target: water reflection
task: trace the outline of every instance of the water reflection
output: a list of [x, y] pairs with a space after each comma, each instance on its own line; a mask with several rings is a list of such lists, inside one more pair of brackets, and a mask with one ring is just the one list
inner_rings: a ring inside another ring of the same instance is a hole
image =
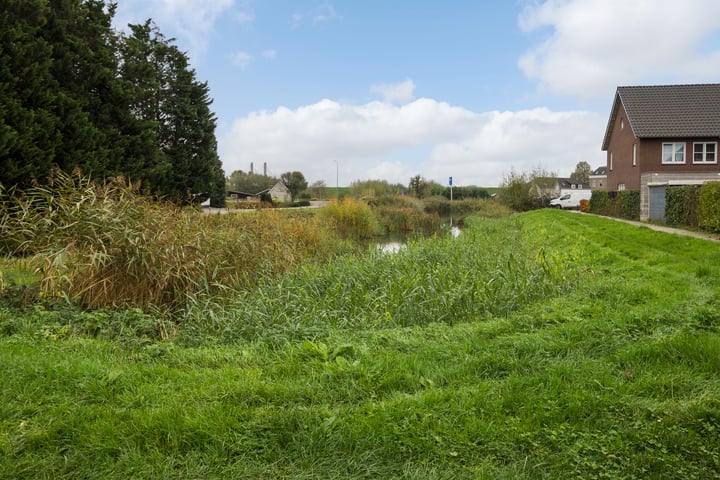
[[377, 249], [382, 253], [396, 253], [407, 246], [403, 243], [397, 242], [389, 242], [391, 243], [379, 244], [377, 245]]
[[[404, 240], [392, 239], [394, 240], [383, 243], [376, 244], [376, 248], [382, 253], [396, 253], [405, 248], [406, 244]], [[452, 226], [449, 230], [452, 237], [456, 238], [461, 234], [461, 229], [456, 226]]]

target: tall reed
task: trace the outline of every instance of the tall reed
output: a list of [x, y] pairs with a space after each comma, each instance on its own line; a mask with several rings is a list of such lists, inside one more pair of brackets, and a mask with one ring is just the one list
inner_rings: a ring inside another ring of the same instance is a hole
[[320, 216], [323, 219], [340, 235], [344, 238], [361, 239], [367, 239], [384, 233], [382, 226], [377, 216], [371, 207], [364, 201], [346, 197], [341, 200], [332, 202], [321, 209]]
[[329, 258], [345, 247], [337, 237], [313, 218], [286, 218], [276, 212], [266, 211], [250, 214], [208, 215], [189, 209], [180, 209], [169, 203], [154, 202], [138, 194], [138, 188], [120, 177], [98, 186], [79, 173], [69, 174], [57, 171], [48, 185], [34, 187], [14, 197], [12, 203], [4, 202], [3, 229], [11, 238], [15, 253], [35, 255], [42, 273], [41, 288], [48, 295], [63, 295], [88, 307], [130, 305], [144, 307], [155, 305], [167, 311], [182, 307], [188, 296], [247, 288], [262, 279], [272, 277], [309, 261]]

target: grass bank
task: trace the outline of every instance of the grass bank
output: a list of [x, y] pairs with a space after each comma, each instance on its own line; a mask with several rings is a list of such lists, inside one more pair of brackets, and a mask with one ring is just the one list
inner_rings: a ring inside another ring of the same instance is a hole
[[[497, 220], [473, 219], [457, 241], [443, 238], [414, 241], [401, 254], [337, 258], [323, 267], [310, 265], [279, 279], [269, 279], [235, 302], [215, 302], [210, 298], [187, 307], [174, 322], [137, 311], [80, 311], [67, 308], [0, 308], [0, 478], [646, 478], [715, 478], [720, 470], [720, 248], [714, 243], [662, 233], [595, 217], [555, 211], [539, 211]], [[176, 330], [158, 336], [159, 327]]]

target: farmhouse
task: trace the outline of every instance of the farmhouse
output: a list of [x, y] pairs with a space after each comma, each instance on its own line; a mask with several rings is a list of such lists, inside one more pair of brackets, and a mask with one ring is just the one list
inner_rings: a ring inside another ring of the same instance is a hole
[[249, 193], [237, 191], [227, 191], [226, 193], [228, 197], [236, 200], [240, 200], [253, 203], [260, 203], [261, 197], [266, 194], [273, 198], [278, 200], [281, 202], [287, 202], [291, 201], [291, 196], [289, 191], [282, 181], [279, 181], [270, 188], [268, 188], [257, 193]]
[[720, 137], [720, 84], [695, 84], [689, 85], [639, 86], [622, 86], [617, 89], [601, 149], [607, 152], [606, 187], [609, 192], [627, 189], [639, 189], [641, 198], [640, 220], [656, 219], [664, 221], [665, 205], [665, 191], [668, 185], [686, 185], [699, 184], [711, 180], [720, 180], [720, 166], [718, 162], [718, 141]]
[[262, 191], [257, 194], [259, 196], [267, 192], [272, 198], [277, 199], [282, 202], [290, 202], [292, 198], [290, 192], [285, 184], [280, 180], [274, 185], [270, 188]]

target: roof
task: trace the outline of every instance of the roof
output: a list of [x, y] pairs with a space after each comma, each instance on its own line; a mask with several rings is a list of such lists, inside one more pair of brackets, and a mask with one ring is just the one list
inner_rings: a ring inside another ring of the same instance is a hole
[[628, 122], [637, 138], [648, 138], [671, 137], [679, 138], [694, 137], [720, 137], [720, 84], [689, 84], [685, 85], [629, 86], [618, 86], [601, 150], [607, 150], [616, 115], [620, 105], [624, 106]]
[[582, 186], [584, 185], [580, 182], [572, 178], [557, 178], [558, 186], [562, 189], [573, 188], [577, 188], [577, 186], [583, 187]]
[[601, 166], [594, 170], [591, 174], [591, 176], [600, 176], [607, 175], [607, 167], [605, 166]]

